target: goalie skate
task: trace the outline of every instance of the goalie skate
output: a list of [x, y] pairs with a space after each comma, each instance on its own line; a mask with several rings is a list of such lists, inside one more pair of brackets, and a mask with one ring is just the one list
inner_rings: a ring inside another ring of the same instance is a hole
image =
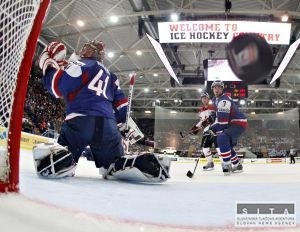
[[207, 164], [203, 166], [203, 171], [209, 171], [214, 170], [214, 163], [212, 162], [208, 162]]

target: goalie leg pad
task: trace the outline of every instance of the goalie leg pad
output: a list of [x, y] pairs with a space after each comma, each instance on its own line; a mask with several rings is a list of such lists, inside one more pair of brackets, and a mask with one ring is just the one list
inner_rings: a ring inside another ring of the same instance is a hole
[[33, 149], [33, 153], [35, 164], [36, 169], [38, 176], [48, 178], [60, 178], [68, 176], [73, 176], [76, 168], [76, 164], [73, 158], [72, 153], [69, 152], [67, 148], [60, 145], [56, 143], [44, 143], [36, 145]]
[[111, 166], [108, 170], [107, 178], [110, 179], [112, 178], [136, 182], [163, 182], [170, 178], [169, 171], [170, 166], [170, 162], [166, 162], [166, 158], [162, 163], [158, 157], [153, 154], [149, 153], [138, 155], [132, 155], [124, 156], [120, 158], [114, 163]]

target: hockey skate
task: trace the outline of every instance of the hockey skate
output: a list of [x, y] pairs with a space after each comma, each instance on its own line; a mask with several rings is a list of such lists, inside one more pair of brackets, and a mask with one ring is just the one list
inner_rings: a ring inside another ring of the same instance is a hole
[[207, 164], [203, 166], [203, 171], [207, 171], [214, 170], [214, 163], [212, 162], [208, 162]]
[[230, 162], [226, 162], [228, 163], [222, 163], [222, 169], [225, 176], [231, 175], [232, 170], [232, 166]]
[[241, 163], [239, 163], [237, 164], [232, 166], [232, 172], [239, 173], [237, 172], [242, 172], [243, 171], [243, 167]]

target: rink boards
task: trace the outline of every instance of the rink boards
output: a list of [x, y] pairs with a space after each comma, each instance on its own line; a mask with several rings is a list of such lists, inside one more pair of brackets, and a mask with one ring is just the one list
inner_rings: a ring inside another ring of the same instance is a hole
[[[241, 159], [243, 163], [252, 164], [282, 164], [291, 162], [289, 157], [286, 158], [245, 158], [241, 158]], [[172, 161], [180, 163], [190, 163], [195, 162], [199, 159], [196, 157], [182, 157], [171, 155], [166, 155], [171, 158]], [[214, 163], [218, 164], [219, 163], [221, 162], [219, 158], [213, 158]], [[206, 159], [204, 158], [200, 158], [200, 163], [206, 163]], [[295, 159], [296, 163], [300, 163], [300, 157], [295, 157]]]

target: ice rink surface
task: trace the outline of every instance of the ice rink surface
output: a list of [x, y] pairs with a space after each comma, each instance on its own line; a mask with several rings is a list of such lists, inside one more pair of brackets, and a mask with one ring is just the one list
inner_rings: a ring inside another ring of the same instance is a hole
[[[227, 176], [223, 175], [220, 165], [216, 164], [215, 171], [202, 172], [202, 165], [199, 166], [192, 180], [186, 176], [188, 170], [194, 171], [195, 162], [172, 162], [170, 171], [171, 177], [167, 182], [160, 184], [138, 184], [103, 180], [92, 162], [81, 158], [75, 177], [57, 180], [47, 180], [38, 178], [34, 170], [32, 155], [30, 151], [22, 151], [20, 165], [20, 194], [0, 194], [0, 223], [5, 232], [18, 231], [42, 232], [79, 231], [97, 232], [108, 231], [208, 231], [300, 231], [300, 164], [291, 165], [287, 164], [244, 164], [244, 172]], [[289, 228], [238, 228], [234, 226], [235, 220], [235, 208], [236, 202], [296, 202], [297, 227]]]

